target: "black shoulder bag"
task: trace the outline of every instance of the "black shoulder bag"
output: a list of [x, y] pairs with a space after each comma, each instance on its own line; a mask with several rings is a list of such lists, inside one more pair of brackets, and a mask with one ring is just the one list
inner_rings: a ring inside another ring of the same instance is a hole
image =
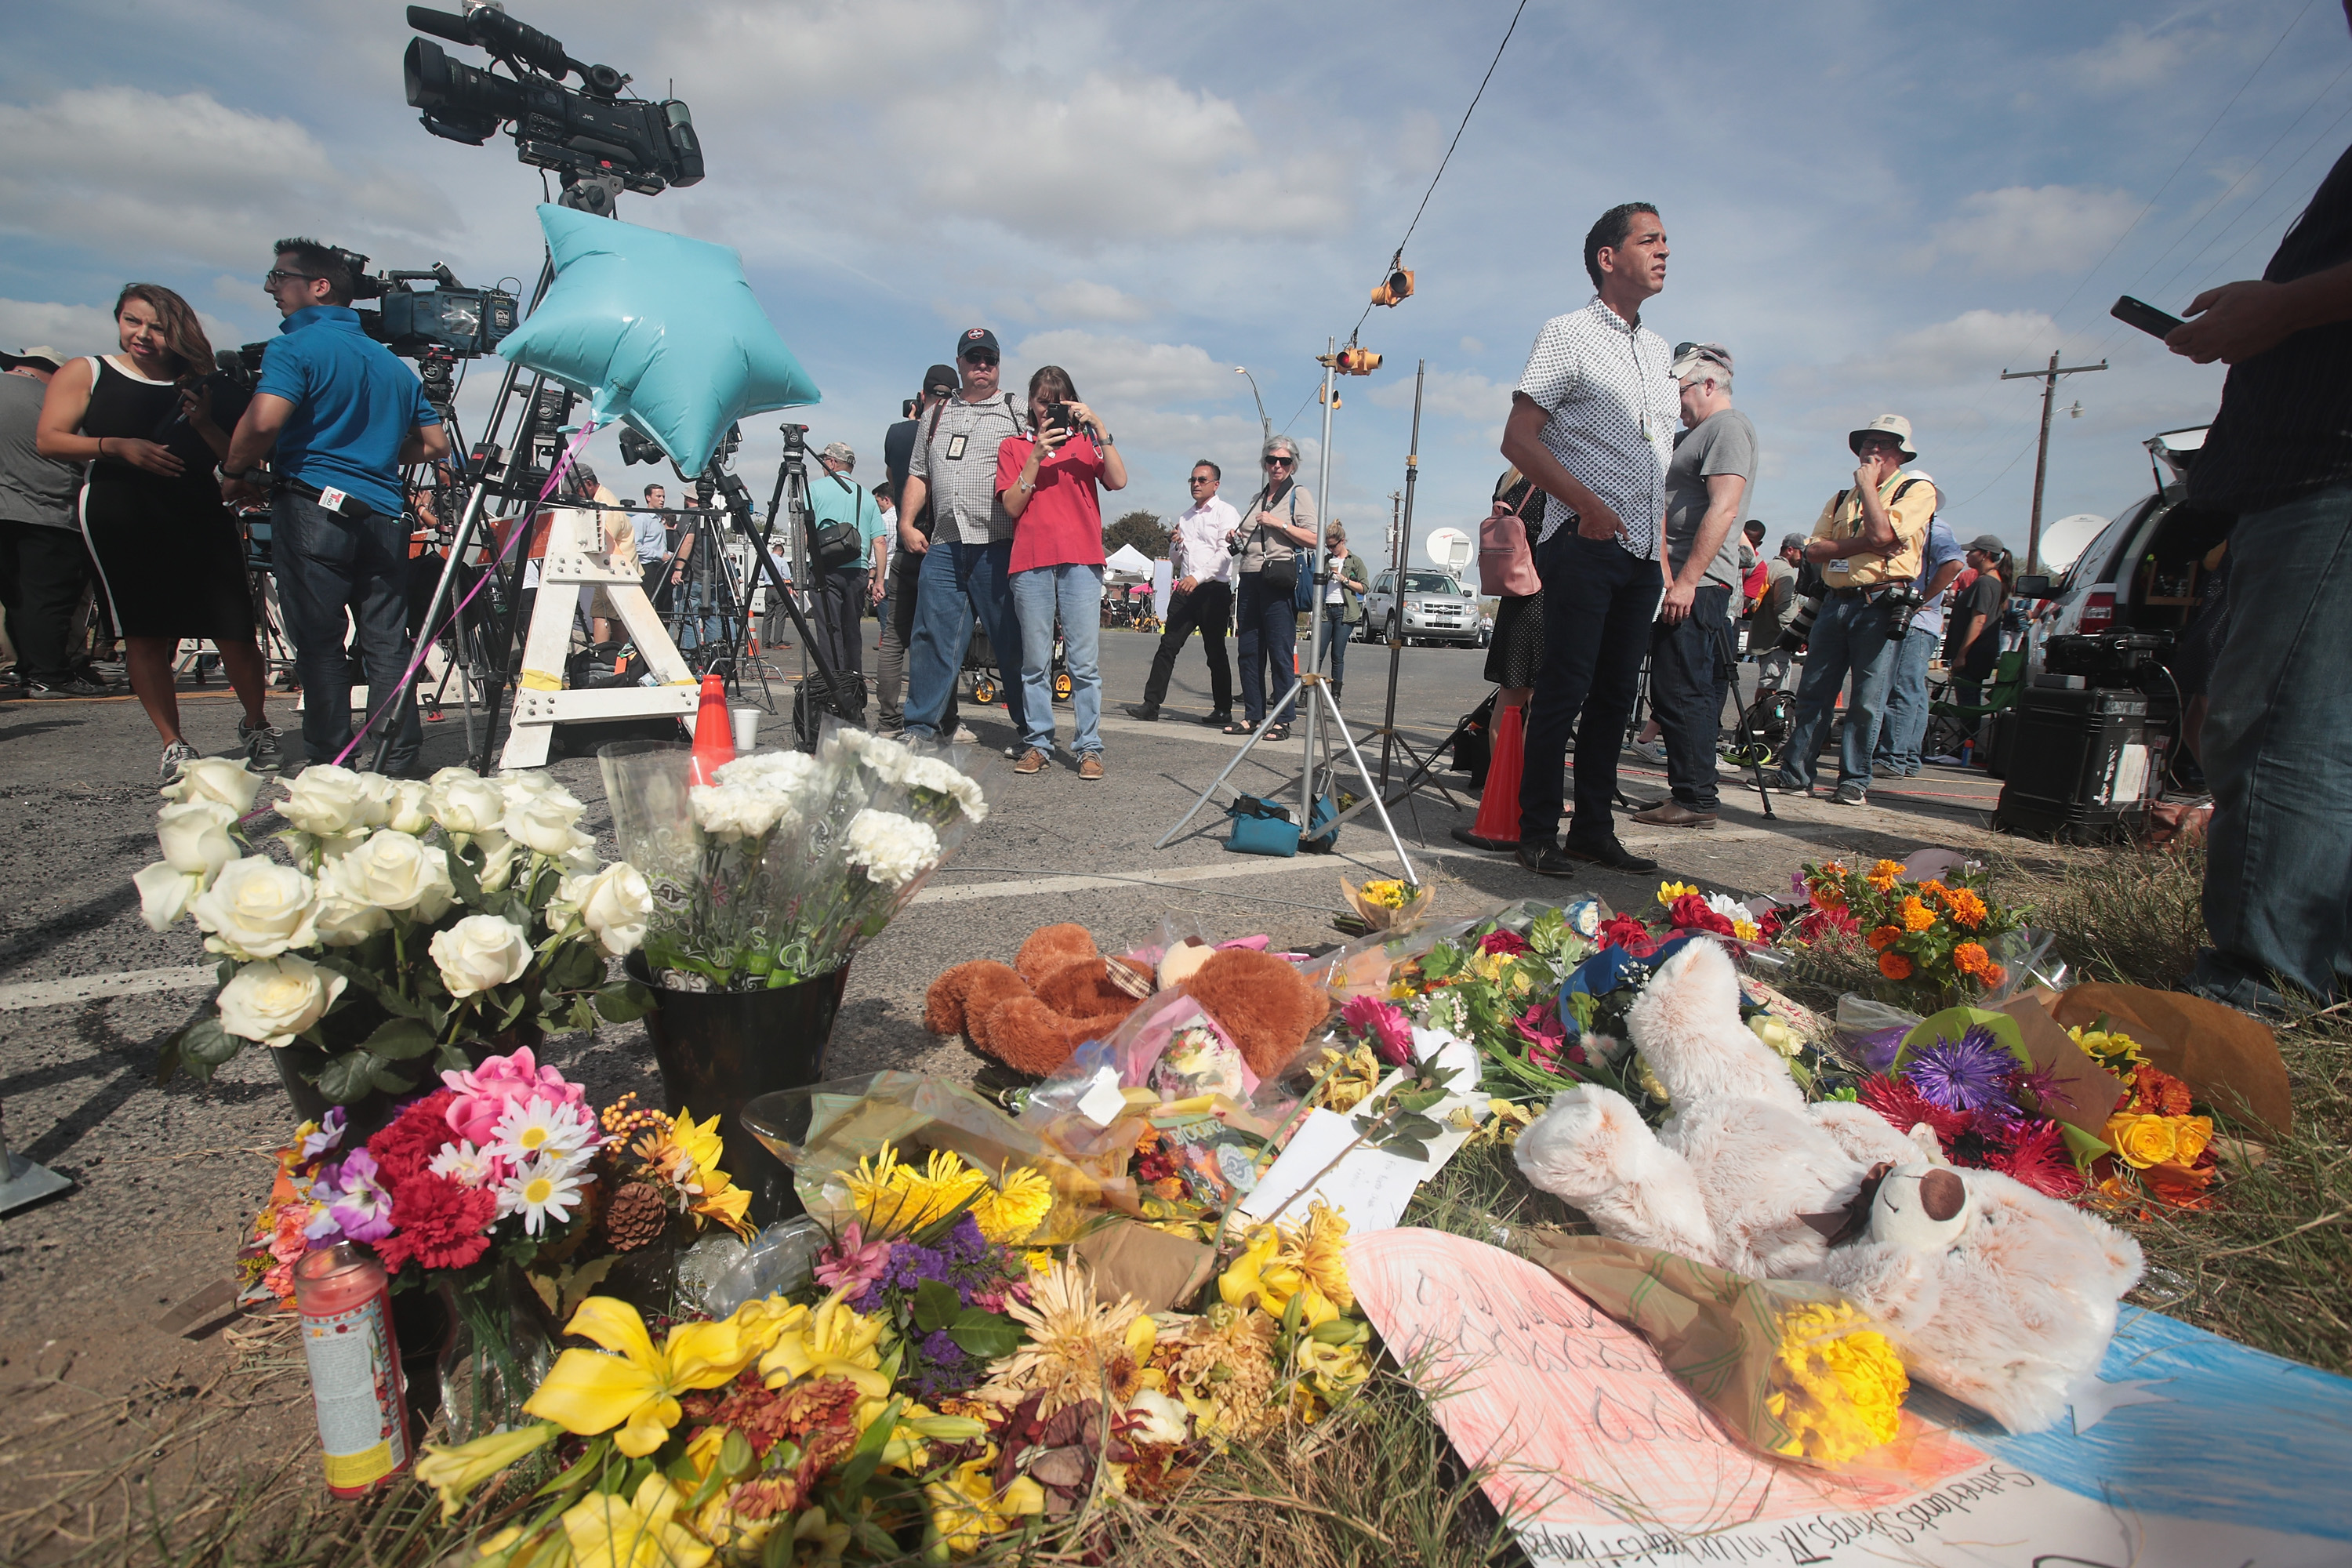
[[[1295, 545], [1290, 554], [1278, 559], [1263, 554], [1260, 576], [1262, 590], [1289, 595], [1297, 588], [1298, 566]], [[1296, 513], [1296, 486], [1294, 480], [1286, 491], [1291, 519], [1295, 526]], [[1262, 544], [1264, 540], [1264, 525], [1258, 524], [1258, 532]], [[1262, 512], [1265, 508], [1262, 505], [1257, 508]], [[1261, 499], [1266, 492], [1261, 491]]]
[[[863, 536], [855, 521], [820, 522], [812, 506], [808, 523], [811, 561], [822, 572], [842, 572], [856, 565], [865, 554]], [[839, 475], [828, 469], [826, 475], [844, 489], [853, 493], [853, 521], [862, 507], [864, 493], [862, 488], [841, 480]]]

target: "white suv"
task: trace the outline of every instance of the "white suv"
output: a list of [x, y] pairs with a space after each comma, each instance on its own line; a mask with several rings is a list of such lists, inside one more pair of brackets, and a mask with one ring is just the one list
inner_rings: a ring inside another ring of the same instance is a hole
[[1368, 642], [1383, 642], [1394, 636], [1408, 643], [1450, 643], [1476, 647], [1480, 644], [1482, 623], [1476, 592], [1443, 570], [1430, 568], [1405, 570], [1402, 596], [1397, 592], [1397, 573], [1387, 569], [1377, 574], [1364, 598], [1363, 637]]

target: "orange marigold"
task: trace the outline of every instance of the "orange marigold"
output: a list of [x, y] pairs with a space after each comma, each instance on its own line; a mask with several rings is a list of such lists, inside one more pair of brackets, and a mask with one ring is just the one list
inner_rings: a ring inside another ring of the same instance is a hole
[[1905, 930], [1914, 932], [1925, 931], [1934, 924], [1937, 917], [1916, 895], [1904, 898], [1898, 910], [1898, 917]]
[[1883, 952], [1906, 933], [1900, 927], [1893, 925], [1883, 925], [1871, 931], [1865, 939], [1871, 950]]
[[1987, 987], [1998, 987], [2005, 983], [2006, 972], [2004, 967], [1997, 963], [1989, 963], [1979, 977]]
[[1980, 944], [1965, 941], [1955, 947], [1952, 953], [1952, 960], [1955, 969], [1961, 973], [1980, 976], [1990, 964], [1989, 953]]
[[1890, 891], [1901, 879], [1906, 868], [1900, 863], [1883, 858], [1875, 864], [1867, 874], [1866, 879], [1871, 887], [1881, 892]]
[[1970, 889], [1949, 889], [1944, 896], [1943, 901], [1952, 919], [1962, 926], [1972, 930], [1980, 924], [1989, 912], [1983, 899]]
[[1883, 951], [1877, 963], [1880, 973], [1887, 978], [1899, 981], [1910, 978], [1913, 973], [1912, 960], [1902, 954], [1892, 951]]

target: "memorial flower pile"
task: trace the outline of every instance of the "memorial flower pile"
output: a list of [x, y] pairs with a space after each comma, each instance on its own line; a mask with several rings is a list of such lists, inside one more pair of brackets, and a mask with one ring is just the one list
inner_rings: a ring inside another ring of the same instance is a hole
[[2112, 1205], [2126, 1204], [2134, 1194], [2168, 1206], [2195, 1208], [2210, 1206], [2215, 1200], [2208, 1191], [2220, 1173], [2212, 1146], [2216, 1129], [2210, 1116], [2192, 1114], [2192, 1094], [2185, 1081], [2146, 1060], [2140, 1045], [2126, 1035], [2103, 1026], [2069, 1031], [2078, 1045], [2123, 1080], [2127, 1097], [2110, 1113], [2102, 1135], [2107, 1152], [2093, 1163], [2091, 1202]]
[[[927, 878], [988, 815], [987, 796], [978, 779], [944, 755], [847, 727], [832, 726], [814, 755], [778, 751], [742, 756], [714, 770], [709, 784], [694, 784], [687, 747], [607, 748], [601, 761], [622, 844], [646, 868], [652, 902], [644, 961], [659, 984], [676, 990], [753, 990], [786, 986], [837, 969], [905, 907]], [[985, 769], [991, 753], [971, 752], [975, 765]]]
[[2046, 1099], [2064, 1093], [2005, 1045], [1989, 1023], [1968, 1026], [1957, 1037], [1939, 1037], [1897, 1055], [1888, 1071], [1864, 1077], [1857, 1086], [1856, 1097], [1902, 1131], [1925, 1124], [1933, 1130], [1944, 1157], [1957, 1166], [1996, 1170], [2051, 1196], [2072, 1199], [2085, 1184], [2063, 1124], [2044, 1112]]
[[1988, 874], [1980, 868], [1954, 870], [1943, 878], [1910, 879], [1902, 862], [1883, 859], [1859, 873], [1836, 861], [1808, 863], [1792, 884], [1810, 910], [1785, 929], [1792, 939], [1804, 943], [1839, 933], [1862, 940], [1875, 955], [1877, 973], [1926, 1012], [1970, 1001], [2004, 987], [2011, 981], [2009, 955], [2024, 927], [2021, 913], [2003, 908], [1987, 894]]
[[463, 767], [445, 768], [422, 783], [313, 764], [289, 784], [277, 814], [290, 826], [278, 837], [291, 864], [253, 851], [245, 826], [263, 781], [239, 762], [210, 759], [184, 767], [157, 818], [163, 858], [135, 875], [143, 916], [156, 931], [192, 918], [220, 961], [215, 1007], [165, 1042], [161, 1070], [166, 1078], [184, 1068], [204, 1079], [251, 1043], [297, 1052], [300, 1071], [334, 1105], [415, 1089], [426, 1069], [467, 1067], [460, 1043], [489, 1039], [524, 1025], [553, 1032], [636, 1017], [645, 1010], [642, 988], [606, 980], [606, 962], [640, 945], [653, 905], [645, 879], [626, 862], [605, 864], [576, 824], [585, 807], [542, 773], [486, 779]]

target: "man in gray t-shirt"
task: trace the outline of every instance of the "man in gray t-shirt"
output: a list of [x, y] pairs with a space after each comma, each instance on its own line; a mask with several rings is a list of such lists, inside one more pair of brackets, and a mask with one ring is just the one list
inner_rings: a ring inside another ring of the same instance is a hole
[[68, 645], [70, 620], [87, 584], [86, 553], [75, 508], [82, 474], [79, 465], [42, 457], [36, 449], [35, 434], [48, 380], [65, 361], [54, 349], [34, 348], [0, 357], [0, 599], [17, 660], [17, 678], [35, 697], [89, 697], [112, 694], [108, 687], [82, 679], [72, 670]]
[[[976, 615], [1001, 668], [1007, 658], [1017, 660], [1021, 641], [1009, 581], [1013, 520], [994, 489], [998, 451], [1004, 438], [1022, 434], [1027, 425], [1020, 402], [1000, 388], [1001, 351], [992, 331], [978, 326], [961, 334], [955, 353], [961, 388], [920, 421], [898, 512], [900, 548], [918, 556], [918, 590], [908, 650], [908, 689], [903, 712], [907, 735], [936, 740], [968, 647]], [[1006, 710], [1016, 736], [1022, 732], [1023, 696], [1020, 681], [1003, 681]], [[913, 522], [929, 501], [934, 526], [928, 539]]]
[[1717, 820], [1717, 750], [1724, 696], [1732, 667], [1731, 600], [1740, 590], [1738, 521], [1757, 469], [1758, 442], [1752, 424], [1731, 406], [1732, 355], [1718, 343], [1684, 343], [1673, 366], [1684, 426], [1666, 470], [1662, 572], [1666, 585], [1652, 640], [1650, 693], [1664, 744], [1672, 798], [1634, 815], [1634, 820], [1654, 826], [1714, 827]]

